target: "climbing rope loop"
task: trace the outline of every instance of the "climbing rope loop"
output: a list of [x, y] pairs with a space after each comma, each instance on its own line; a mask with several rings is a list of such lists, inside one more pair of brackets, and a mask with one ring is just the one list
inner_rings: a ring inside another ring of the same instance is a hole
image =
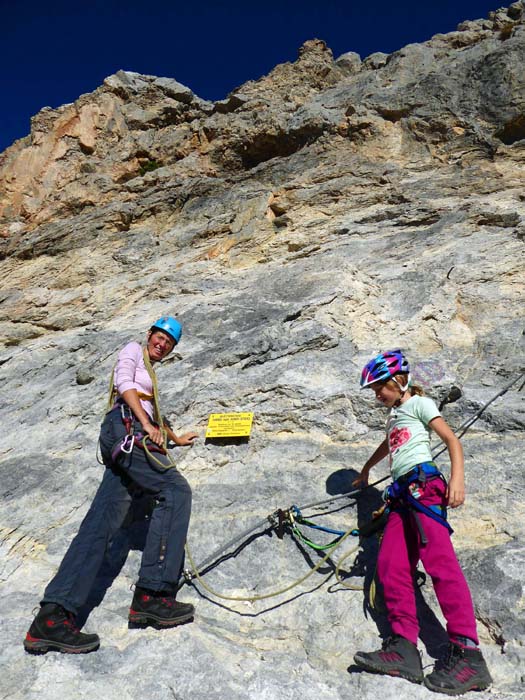
[[[346, 539], [354, 534], [356, 528], [352, 528], [344, 533], [322, 558], [304, 575], [284, 586], [271, 591], [255, 595], [233, 595], [220, 592], [215, 589], [204, 581], [194, 561], [188, 544], [186, 544], [186, 554], [192, 569], [192, 572], [186, 572], [186, 579], [192, 580], [194, 578], [198, 581], [199, 585], [208, 593], [219, 599], [242, 602], [253, 602], [267, 599], [279, 596], [289, 591], [298, 586], [308, 579], [324, 565], [331, 557], [335, 549], [339, 547]], [[345, 558], [358, 549], [358, 544], [345, 554]], [[332, 571], [325, 577], [325, 581], [332, 576]]]
[[[354, 526], [346, 530], [340, 530], [315, 524], [309, 519], [302, 516], [301, 509], [295, 505], [285, 511], [277, 510], [256, 526], [245, 532], [240, 536], [229, 541], [227, 545], [217, 550], [199, 565], [196, 565], [189, 545], [186, 543], [186, 553], [191, 569], [185, 570], [184, 577], [186, 584], [196, 580], [205, 591], [214, 597], [225, 600], [244, 602], [253, 602], [279, 596], [300, 585], [309, 578], [331, 559], [335, 551], [350, 537], [357, 537], [361, 534], [358, 528]], [[323, 557], [305, 574], [284, 586], [265, 593], [254, 595], [236, 595], [220, 592], [204, 581], [202, 574], [204, 568], [221, 557], [239, 541], [269, 522], [280, 538], [286, 529], [302, 543], [306, 544], [319, 553], [326, 551]], [[343, 562], [358, 550], [360, 546], [358, 542], [342, 555], [336, 563], [335, 570], [326, 575], [323, 584], [334, 574], [339, 584], [350, 590], [363, 590], [363, 586], [347, 583], [342, 570]], [[304, 535], [299, 526], [308, 527], [316, 531], [336, 535], [335, 539], [325, 545], [320, 545]], [[363, 488], [356, 489], [343, 495], [347, 498], [355, 497], [362, 492], [383, 482], [391, 477], [386, 476]], [[309, 508], [321, 504], [327, 504], [343, 496], [336, 497], [305, 506]]]

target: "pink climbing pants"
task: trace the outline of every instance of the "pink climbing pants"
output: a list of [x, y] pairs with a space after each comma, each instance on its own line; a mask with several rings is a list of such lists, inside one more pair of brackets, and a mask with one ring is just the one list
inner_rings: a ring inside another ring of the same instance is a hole
[[[405, 510], [393, 510], [389, 515], [378, 557], [378, 575], [383, 587], [388, 619], [394, 634], [399, 634], [417, 645], [419, 626], [417, 618], [414, 579], [417, 563], [421, 560], [427, 573], [432, 579], [436, 596], [447, 624], [447, 631], [451, 639], [461, 636], [478, 642], [473, 605], [468, 585], [456, 557], [448, 529], [424, 513], [417, 513], [429, 543], [423, 546], [412, 512]], [[442, 479], [434, 478], [422, 486], [420, 502], [426, 505], [446, 505], [445, 498], [446, 487]]]

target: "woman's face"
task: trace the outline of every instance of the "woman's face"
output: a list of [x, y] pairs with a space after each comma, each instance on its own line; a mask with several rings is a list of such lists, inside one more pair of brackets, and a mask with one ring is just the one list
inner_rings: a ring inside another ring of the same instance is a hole
[[158, 362], [165, 358], [175, 346], [175, 341], [166, 333], [160, 330], [156, 330], [148, 333], [147, 348], [149, 357], [152, 362]]

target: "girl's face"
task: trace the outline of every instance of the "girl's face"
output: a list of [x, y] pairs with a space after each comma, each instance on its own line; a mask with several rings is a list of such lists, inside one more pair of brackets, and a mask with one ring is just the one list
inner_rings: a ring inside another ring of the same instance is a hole
[[402, 392], [396, 383], [390, 380], [386, 382], [377, 381], [369, 386], [374, 392], [377, 400], [387, 407], [391, 408], [399, 401], [402, 396]]
[[147, 349], [149, 357], [152, 362], [156, 362], [160, 361], [170, 353], [176, 342], [167, 334], [159, 330], [160, 331], [148, 332]]

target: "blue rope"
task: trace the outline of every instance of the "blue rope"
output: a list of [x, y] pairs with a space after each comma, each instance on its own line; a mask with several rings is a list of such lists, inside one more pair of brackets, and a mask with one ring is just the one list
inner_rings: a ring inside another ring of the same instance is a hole
[[310, 521], [304, 519], [299, 508], [294, 505], [291, 508], [294, 514], [295, 519], [302, 525], [321, 531], [340, 536], [344, 535], [345, 531], [338, 530], [314, 524]]

